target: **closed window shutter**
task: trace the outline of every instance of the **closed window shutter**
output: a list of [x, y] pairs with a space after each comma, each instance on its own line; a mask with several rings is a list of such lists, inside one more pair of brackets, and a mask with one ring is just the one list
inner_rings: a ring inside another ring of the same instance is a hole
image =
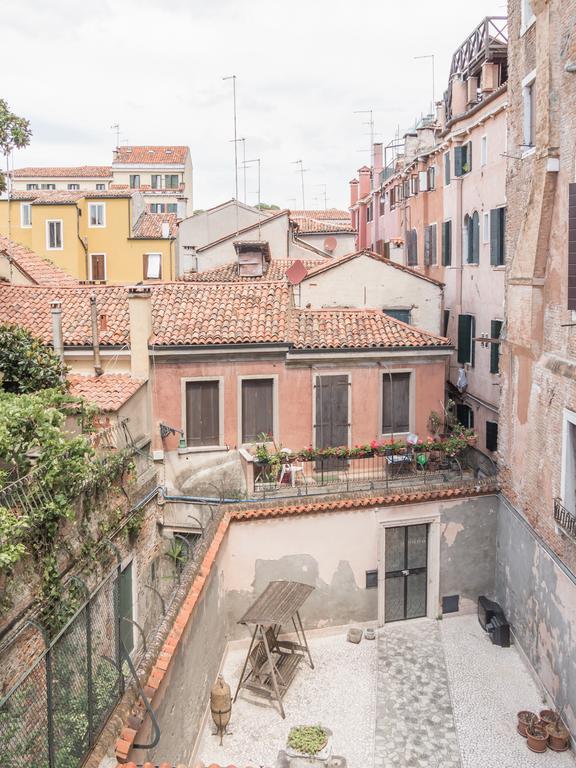
[[434, 225], [430, 225], [430, 264], [436, 264], [437, 260], [437, 224], [432, 224]]
[[449, 185], [451, 180], [450, 156], [451, 154], [447, 153], [444, 156], [445, 183], [445, 185]]
[[465, 145], [466, 147], [466, 156], [465, 160], [467, 167], [467, 168], [466, 172], [470, 172], [472, 169], [472, 142], [470, 141]]
[[450, 266], [451, 264], [452, 229], [452, 222], [450, 221], [443, 222], [442, 229], [443, 227], [442, 248], [442, 262], [444, 266]]
[[219, 444], [219, 381], [214, 381], [186, 382], [186, 431], [187, 445], [192, 447], [197, 446], [214, 446]]
[[498, 423], [491, 421], [486, 421], [486, 449], [490, 451], [496, 451], [498, 446]]
[[473, 214], [471, 221], [472, 231], [472, 244], [471, 263], [475, 264], [479, 264], [479, 255], [480, 235], [480, 231], [479, 214], [475, 211]]
[[458, 320], [458, 362], [463, 364], [466, 363], [473, 365], [474, 359], [474, 346], [472, 341], [474, 333], [474, 317], [470, 315], [459, 315]]
[[[494, 374], [499, 373], [499, 352], [500, 344], [492, 342], [490, 350], [490, 372]], [[502, 321], [498, 320], [491, 320], [491, 337], [496, 339], [500, 337], [502, 326]]]
[[455, 176], [462, 176], [463, 172], [463, 160], [464, 146], [458, 146], [454, 148], [454, 170]]
[[242, 381], [242, 442], [255, 442], [261, 434], [273, 436], [273, 379], [253, 379]]
[[398, 373], [390, 375], [385, 373], [383, 376], [383, 420], [382, 431], [384, 434], [398, 432], [409, 432], [410, 428], [409, 420], [410, 406], [410, 373]]
[[430, 265], [430, 252], [431, 244], [430, 240], [431, 230], [430, 226], [426, 226], [424, 233], [424, 265]]
[[492, 209], [490, 212], [490, 263], [494, 266], [500, 263], [499, 249], [500, 245], [500, 222], [499, 209]]

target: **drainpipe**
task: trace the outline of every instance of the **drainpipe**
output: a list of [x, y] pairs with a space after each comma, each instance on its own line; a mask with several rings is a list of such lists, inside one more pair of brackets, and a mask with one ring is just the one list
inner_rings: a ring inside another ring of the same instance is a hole
[[52, 320], [52, 328], [53, 346], [54, 352], [63, 363], [64, 361], [63, 335], [62, 326], [62, 317], [61, 302], [57, 300], [53, 300], [50, 305]]
[[91, 318], [92, 336], [94, 360], [94, 367], [96, 375], [99, 376], [103, 374], [103, 370], [101, 364], [99, 339], [98, 320], [97, 314], [96, 295], [95, 293], [91, 293], [90, 298], [90, 308]]

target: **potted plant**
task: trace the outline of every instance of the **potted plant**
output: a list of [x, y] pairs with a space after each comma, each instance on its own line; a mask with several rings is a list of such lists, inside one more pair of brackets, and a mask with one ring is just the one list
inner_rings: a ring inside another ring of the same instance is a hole
[[527, 737], [526, 731], [527, 727], [533, 724], [538, 720], [538, 716], [534, 713], [530, 711], [521, 711], [517, 713], [517, 730], [519, 734], [525, 738]]
[[313, 726], [298, 726], [291, 729], [288, 736], [286, 753], [289, 757], [296, 758], [306, 758], [310, 763], [319, 762], [325, 763], [330, 759], [332, 750], [332, 732], [328, 729], [320, 725]]
[[546, 751], [548, 742], [548, 734], [545, 726], [540, 724], [540, 721], [529, 724], [526, 729], [527, 745], [530, 750], [534, 752], [541, 753]]
[[569, 745], [570, 737], [569, 733], [558, 716], [554, 722], [546, 725], [546, 729], [549, 738], [548, 743], [551, 750], [558, 752], [569, 750]]

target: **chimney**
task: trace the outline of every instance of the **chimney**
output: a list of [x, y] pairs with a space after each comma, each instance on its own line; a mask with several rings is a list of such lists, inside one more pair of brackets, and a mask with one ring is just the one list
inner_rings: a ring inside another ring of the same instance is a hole
[[444, 101], [437, 101], [436, 104], [436, 120], [441, 130], [445, 129], [446, 123], [446, 107]]
[[152, 331], [151, 294], [151, 287], [138, 285], [128, 288], [128, 297], [130, 328], [131, 373], [133, 377], [148, 379], [149, 375], [149, 355], [148, 344]]
[[487, 94], [498, 88], [499, 66], [495, 63], [486, 61], [482, 65], [480, 85], [483, 94]]
[[162, 222], [161, 227], [161, 235], [163, 239], [168, 239], [170, 236], [170, 226], [168, 222]]
[[357, 179], [354, 179], [349, 182], [350, 192], [350, 206], [354, 206], [357, 203], [359, 194], [359, 183]]
[[478, 77], [469, 77], [466, 82], [467, 86], [467, 106], [470, 107], [478, 102]]
[[58, 300], [53, 300], [50, 305], [52, 320], [52, 328], [53, 346], [54, 352], [63, 363], [64, 361], [63, 337], [62, 324], [62, 317], [61, 302]]
[[450, 84], [452, 95], [451, 107], [452, 115], [454, 116], [462, 114], [466, 111], [467, 91], [467, 83], [460, 78], [454, 78]]
[[374, 171], [375, 181], [377, 183], [379, 175], [383, 168], [383, 144], [380, 142], [373, 144]]
[[359, 176], [359, 198], [362, 199], [370, 193], [371, 187], [370, 180], [371, 182], [371, 171], [369, 167], [364, 166], [358, 170]]
[[101, 364], [99, 338], [98, 314], [96, 302], [96, 294], [91, 292], [90, 299], [91, 329], [92, 329], [92, 340], [95, 372], [97, 376], [102, 375], [103, 371]]

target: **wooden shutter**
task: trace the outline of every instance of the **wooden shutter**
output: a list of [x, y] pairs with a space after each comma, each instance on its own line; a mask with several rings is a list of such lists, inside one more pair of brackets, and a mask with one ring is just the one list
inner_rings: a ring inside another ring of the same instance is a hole
[[91, 279], [95, 281], [105, 281], [105, 258], [104, 254], [91, 254]]
[[197, 381], [186, 383], [186, 431], [187, 445], [191, 447], [198, 446], [215, 446], [220, 444], [219, 415], [219, 381]]
[[471, 220], [472, 239], [471, 256], [471, 263], [475, 264], [479, 264], [480, 229], [479, 215], [477, 211], [474, 211]]
[[255, 442], [261, 434], [273, 436], [274, 432], [273, 413], [273, 379], [248, 379], [242, 381], [242, 443]]
[[464, 161], [467, 166], [466, 174], [472, 170], [472, 143], [470, 140], [465, 146], [465, 159]]
[[572, 310], [576, 310], [576, 182], [569, 185], [568, 236], [568, 309]]
[[474, 317], [470, 315], [464, 314], [458, 316], [458, 349], [457, 358], [459, 363], [468, 363], [473, 364], [473, 341], [472, 341], [474, 330]]
[[383, 377], [382, 430], [383, 434], [402, 432], [409, 432], [410, 428], [410, 373], [384, 373]]
[[462, 176], [463, 172], [464, 152], [464, 146], [456, 146], [454, 149], [454, 173], [456, 177]]
[[426, 226], [424, 230], [424, 265], [429, 265], [431, 262], [431, 226]]
[[[490, 372], [494, 374], [499, 373], [499, 352], [500, 344], [492, 341], [490, 351]], [[499, 320], [491, 320], [491, 338], [496, 339], [500, 337], [503, 322]]]
[[442, 223], [442, 262], [444, 266], [451, 266], [452, 237], [452, 222], [450, 220]]
[[450, 310], [445, 309], [443, 313], [443, 336], [446, 337], [448, 336], [448, 331], [450, 315]]
[[496, 451], [498, 446], [498, 423], [491, 421], [486, 421], [486, 449], [490, 451]]
[[450, 157], [450, 153], [446, 152], [444, 155], [444, 161], [445, 181], [445, 185], [449, 185], [451, 181], [451, 174]]
[[315, 437], [316, 447], [335, 447], [348, 445], [349, 421], [348, 403], [349, 387], [349, 380], [346, 374], [317, 376], [315, 385], [316, 409]]

